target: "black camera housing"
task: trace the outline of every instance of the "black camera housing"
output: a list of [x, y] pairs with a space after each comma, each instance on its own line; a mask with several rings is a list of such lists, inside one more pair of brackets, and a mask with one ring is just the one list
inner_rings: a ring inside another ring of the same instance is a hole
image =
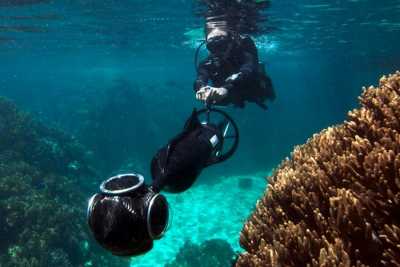
[[119, 256], [133, 256], [145, 253], [152, 249], [153, 244], [153, 240], [161, 238], [168, 226], [169, 212], [168, 202], [164, 196], [158, 193], [153, 191], [151, 187], [145, 185], [143, 176], [136, 173], [131, 173], [114, 176], [103, 182], [100, 187], [100, 193], [93, 195], [89, 201], [87, 214], [89, 226], [95, 238], [101, 246]]

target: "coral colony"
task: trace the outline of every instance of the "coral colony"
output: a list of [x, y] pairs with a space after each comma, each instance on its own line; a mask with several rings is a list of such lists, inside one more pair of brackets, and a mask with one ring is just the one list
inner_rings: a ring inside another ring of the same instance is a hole
[[400, 84], [400, 71], [395, 74], [381, 78], [378, 88], [371, 87], [365, 90], [360, 98], [361, 108], [349, 112], [347, 121], [340, 125], [328, 128], [310, 138], [306, 144], [296, 147], [291, 155], [291, 159], [285, 159], [270, 178], [270, 183], [264, 196], [258, 203], [254, 212], [245, 224], [240, 237], [240, 243], [247, 251], [240, 256], [236, 264], [237, 267], [252, 266], [400, 266]]
[[80, 267], [99, 266], [129, 266], [129, 261], [118, 258], [105, 256], [95, 243], [91, 240], [85, 225], [85, 211], [82, 203], [86, 201], [83, 189], [86, 183], [93, 182], [94, 177], [82, 157], [83, 151], [79, 144], [73, 139], [58, 131], [45, 127], [30, 116], [17, 110], [16, 106], [10, 102], [0, 97], [0, 237], [0, 267], [69, 267], [76, 266]]

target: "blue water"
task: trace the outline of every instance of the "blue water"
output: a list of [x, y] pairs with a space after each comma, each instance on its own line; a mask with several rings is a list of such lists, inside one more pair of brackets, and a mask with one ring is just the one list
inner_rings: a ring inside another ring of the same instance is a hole
[[[191, 30], [203, 27], [203, 18], [194, 15], [194, 0], [106, 1], [85, 0], [69, 1], [16, 1], [0, 0], [0, 94], [14, 101], [20, 109], [30, 112], [49, 127], [55, 127], [77, 137], [86, 147], [100, 173], [106, 176], [124, 169], [134, 170], [144, 174], [149, 180], [149, 163], [154, 153], [179, 131], [193, 107], [201, 108], [202, 104], [195, 100], [192, 85], [195, 75], [193, 59], [198, 37], [188, 34]], [[297, 1], [282, 0], [271, 2], [271, 7], [264, 13], [268, 18], [264, 26], [272, 30], [255, 36], [260, 58], [264, 61], [275, 86], [277, 97], [266, 112], [251, 103], [244, 109], [224, 108], [236, 121], [240, 129], [241, 138], [239, 148], [234, 156], [225, 163], [210, 168], [203, 173], [193, 189], [181, 196], [168, 196], [175, 209], [178, 197], [184, 205], [196, 205], [200, 210], [211, 203], [192, 196], [196, 192], [205, 199], [209, 193], [219, 200], [222, 184], [229, 188], [228, 180], [232, 177], [231, 193], [236, 195], [237, 181], [241, 177], [252, 177], [256, 186], [241, 192], [249, 199], [232, 219], [232, 228], [227, 229], [229, 214], [222, 218], [225, 228], [213, 228], [205, 221], [193, 225], [189, 209], [184, 208], [174, 211], [174, 220], [164, 240], [158, 241], [156, 248], [166, 253], [159, 261], [160, 267], [167, 263], [166, 257], [173, 259], [178, 247], [166, 252], [173, 236], [176, 245], [182, 245], [187, 238], [200, 243], [208, 236], [222, 238], [238, 249], [239, 230], [265, 188], [265, 181], [262, 177], [278, 165], [296, 145], [302, 144], [314, 133], [326, 127], [343, 121], [348, 111], [357, 107], [357, 98], [363, 86], [376, 85], [380, 76], [400, 69], [400, 0], [377, 1], [369, 0], [301, 0]], [[157, 251], [144, 257], [132, 260], [132, 266], [155, 266], [145, 264], [158, 259]], [[220, 204], [217, 200], [208, 210], [214, 215], [221, 214]], [[122, 88], [128, 88], [131, 102], [117, 102], [126, 95], [119, 93]], [[102, 132], [93, 132], [95, 122], [103, 125]], [[190, 235], [186, 230], [191, 228], [202, 233]], [[228, 204], [234, 205], [236, 199], [229, 197]], [[83, 191], [89, 196], [95, 189]], [[185, 221], [179, 229], [179, 220]]]

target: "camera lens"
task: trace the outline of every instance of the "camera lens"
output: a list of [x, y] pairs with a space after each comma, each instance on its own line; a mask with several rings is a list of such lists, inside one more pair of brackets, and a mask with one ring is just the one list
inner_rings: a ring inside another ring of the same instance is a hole
[[147, 219], [147, 225], [150, 236], [154, 239], [160, 238], [167, 228], [169, 216], [169, 209], [167, 201], [165, 197], [161, 195], [157, 194], [151, 200], [148, 208]]
[[133, 192], [137, 190], [142, 187], [144, 183], [144, 179], [142, 175], [134, 173], [129, 173], [131, 174], [122, 174], [115, 176], [112, 177], [102, 183], [100, 187], [101, 192], [102, 192], [109, 195], [125, 195]]

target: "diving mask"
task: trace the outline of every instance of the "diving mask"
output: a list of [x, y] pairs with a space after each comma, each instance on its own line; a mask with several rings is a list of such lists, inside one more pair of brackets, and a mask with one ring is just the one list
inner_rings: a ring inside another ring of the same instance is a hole
[[206, 46], [209, 51], [214, 54], [223, 54], [230, 50], [233, 44], [232, 43], [233, 39], [226, 35], [217, 35], [219, 36], [212, 37], [208, 39], [207, 40]]

